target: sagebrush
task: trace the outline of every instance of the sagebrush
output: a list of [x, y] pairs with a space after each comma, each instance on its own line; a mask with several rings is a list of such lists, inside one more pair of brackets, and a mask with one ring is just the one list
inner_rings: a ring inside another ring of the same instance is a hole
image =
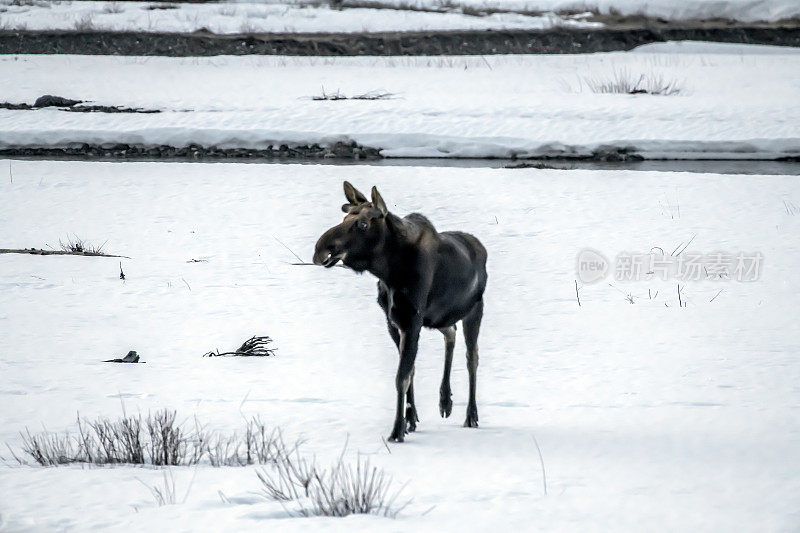
[[61, 249], [66, 252], [81, 254], [103, 254], [104, 247], [106, 243], [105, 242], [99, 246], [91, 244], [91, 243], [75, 235], [67, 238], [66, 242], [64, 242], [59, 239], [59, 245]]
[[673, 78], [668, 78], [658, 73], [644, 73], [637, 75], [625, 70], [615, 70], [611, 75], [598, 77], [585, 77], [581, 79], [592, 92], [602, 94], [646, 94], [667, 96], [680, 94], [683, 90], [679, 81]]
[[[397, 500], [404, 487], [392, 491], [393, 481], [383, 470], [370, 465], [369, 460], [359, 456], [354, 464], [345, 462], [343, 455], [330, 468], [320, 468], [313, 461], [303, 457], [297, 448], [293, 450], [285, 449], [276, 459], [271, 470], [266, 468], [256, 472], [262, 484], [262, 492], [267, 499], [281, 502], [289, 513], [296, 516], [323, 516], [342, 517], [354, 514], [373, 514], [393, 518], [410, 502], [398, 504]], [[295, 501], [295, 508], [287, 507], [286, 502]]]
[[221, 434], [208, 430], [195, 418], [192, 423], [178, 421], [176, 411], [164, 409], [146, 415], [124, 416], [116, 419], [102, 418], [94, 420], [77, 419], [77, 433], [54, 433], [46, 431], [33, 433], [26, 429], [21, 435], [22, 443], [19, 453], [11, 448], [12, 456], [21, 464], [27, 464], [26, 457], [43, 466], [55, 466], [74, 463], [109, 464], [145, 464], [157, 466], [186, 466], [206, 462], [213, 466], [240, 466], [271, 463], [284, 453], [286, 447], [279, 429], [270, 430], [258, 417], [245, 420], [243, 432], [228, 434]]

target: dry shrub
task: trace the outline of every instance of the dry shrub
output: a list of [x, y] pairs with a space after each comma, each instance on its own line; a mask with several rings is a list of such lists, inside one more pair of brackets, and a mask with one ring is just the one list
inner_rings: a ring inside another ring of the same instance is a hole
[[[392, 491], [393, 481], [382, 469], [371, 466], [368, 459], [359, 456], [355, 463], [344, 462], [343, 453], [337, 462], [327, 469], [320, 468], [312, 461], [301, 456], [298, 449], [288, 450], [284, 448], [282, 453], [277, 456], [272, 471], [265, 468], [256, 473], [263, 486], [261, 490], [267, 499], [281, 502], [292, 516], [323, 516], [342, 517], [354, 514], [373, 514], [394, 518], [409, 502], [400, 505], [396, 502], [404, 487]], [[296, 502], [295, 509], [289, 509], [285, 504], [290, 501]]]
[[64, 242], [59, 239], [59, 245], [61, 249], [66, 252], [81, 254], [103, 254], [103, 250], [106, 243], [96, 246], [81, 238], [74, 234], [73, 237], [68, 237], [66, 242]]
[[275, 355], [277, 349], [268, 347], [273, 341], [269, 336], [254, 336], [247, 340], [236, 350], [229, 352], [210, 351], [203, 355], [203, 357], [231, 356], [252, 357], [263, 357]]
[[240, 466], [273, 463], [285, 447], [282, 436], [278, 430], [268, 430], [265, 424], [256, 417], [246, 420], [243, 433], [220, 435], [210, 432], [195, 419], [194, 428], [178, 421], [175, 411], [164, 409], [146, 415], [124, 416], [117, 419], [101, 418], [89, 422], [77, 416], [78, 434], [56, 434], [45, 431], [34, 434], [27, 430], [22, 434], [21, 454], [11, 450], [12, 455], [20, 464], [27, 464], [23, 457], [27, 456], [41, 466], [54, 466], [73, 463], [110, 464], [146, 464], [158, 466], [187, 466], [206, 461], [213, 466]]
[[653, 73], [641, 74], [637, 76], [626, 70], [615, 70], [610, 77], [598, 77], [590, 78], [584, 77], [583, 81], [592, 92], [604, 94], [645, 94], [669, 96], [678, 94], [683, 90], [677, 79], [667, 79], [661, 74]]

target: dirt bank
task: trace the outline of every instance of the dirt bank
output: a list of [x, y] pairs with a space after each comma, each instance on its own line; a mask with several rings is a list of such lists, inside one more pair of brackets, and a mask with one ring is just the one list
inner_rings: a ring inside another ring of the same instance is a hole
[[584, 53], [628, 50], [642, 44], [672, 40], [694, 40], [791, 46], [800, 46], [800, 21], [794, 20], [771, 24], [743, 24], [730, 21], [682, 21], [678, 23], [642, 18], [620, 18], [608, 22], [607, 28], [593, 30], [560, 28], [547, 30], [363, 33], [359, 34], [287, 34], [219, 35], [203, 32], [187, 34], [169, 33], [90, 31], [0, 31], [0, 54], [67, 54], [165, 56], [202, 56], [258, 54], [262, 55], [339, 56], [382, 55], [472, 55], [546, 53]]
[[348, 160], [355, 161], [381, 158], [377, 149], [358, 145], [354, 142], [348, 143], [339, 142], [329, 146], [312, 145], [290, 146], [285, 144], [261, 149], [205, 147], [195, 144], [183, 147], [134, 145], [110, 143], [102, 144], [74, 143], [61, 147], [20, 147], [0, 149], [0, 157], [9, 157], [92, 160], [136, 160], [181, 159], [189, 161], [207, 159], [274, 159], [297, 160]]

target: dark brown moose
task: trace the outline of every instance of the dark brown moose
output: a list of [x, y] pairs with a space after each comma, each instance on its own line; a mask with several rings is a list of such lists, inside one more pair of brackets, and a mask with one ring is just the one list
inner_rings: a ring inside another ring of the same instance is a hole
[[325, 232], [316, 243], [313, 263], [330, 268], [340, 261], [347, 267], [357, 272], [368, 271], [378, 278], [378, 302], [386, 315], [389, 332], [399, 351], [400, 359], [395, 382], [397, 394], [396, 415], [390, 440], [402, 442], [406, 433], [415, 430], [418, 418], [415, 406], [413, 380], [419, 335], [422, 327], [439, 329], [445, 337], [445, 359], [439, 406], [441, 416], [449, 418], [452, 408], [450, 374], [456, 335], [456, 322], [462, 321], [467, 351], [466, 355], [469, 374], [469, 398], [464, 427], [477, 427], [476, 378], [478, 363], [477, 341], [483, 312], [483, 295], [487, 281], [486, 262], [488, 253], [476, 237], [463, 232], [438, 232], [427, 218], [417, 212], [401, 218], [390, 213], [376, 187], [372, 188], [370, 201], [346, 180], [343, 188], [348, 202], [341, 207], [345, 214], [343, 222]]

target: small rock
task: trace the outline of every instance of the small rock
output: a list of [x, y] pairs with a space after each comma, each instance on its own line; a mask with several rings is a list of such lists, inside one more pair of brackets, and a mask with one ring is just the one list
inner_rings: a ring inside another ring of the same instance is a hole
[[34, 107], [38, 108], [47, 107], [71, 107], [82, 102], [83, 101], [67, 99], [62, 97], [50, 95], [45, 95], [38, 98], [34, 103]]
[[108, 360], [103, 361], [105, 362], [124, 363], [139, 363], [139, 356], [136, 351], [131, 350], [124, 358], [120, 358]]

